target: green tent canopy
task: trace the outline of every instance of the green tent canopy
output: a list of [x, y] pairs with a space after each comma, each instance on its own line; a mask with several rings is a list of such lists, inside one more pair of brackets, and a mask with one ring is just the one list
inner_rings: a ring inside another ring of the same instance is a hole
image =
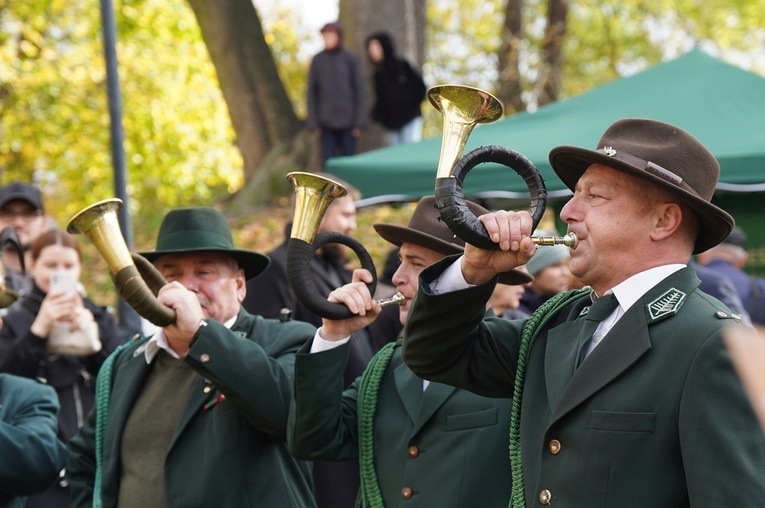
[[[651, 118], [672, 124], [691, 132], [715, 154], [722, 167], [719, 189], [742, 192], [765, 191], [765, 78], [726, 63], [695, 49], [675, 60], [663, 63], [631, 76], [614, 81], [578, 96], [539, 108], [536, 112], [516, 114], [491, 124], [477, 126], [469, 137], [463, 154], [477, 147], [495, 144], [510, 148], [528, 157], [540, 171], [551, 197], [568, 195], [568, 191], [554, 174], [548, 161], [548, 153], [553, 146], [568, 145], [595, 148], [600, 136], [611, 123], [622, 118]], [[384, 148], [352, 156], [329, 159], [326, 171], [342, 178], [360, 189], [365, 199], [376, 201], [414, 199], [433, 193], [441, 142], [440, 136], [415, 143]], [[524, 182], [513, 170], [497, 164], [483, 164], [473, 169], [465, 179], [464, 190], [466, 195], [519, 197], [528, 195]]]

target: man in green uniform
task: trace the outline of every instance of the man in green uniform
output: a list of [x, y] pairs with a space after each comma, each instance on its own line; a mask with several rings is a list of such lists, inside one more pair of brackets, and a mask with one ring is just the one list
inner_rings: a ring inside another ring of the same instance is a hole
[[[162, 222], [155, 251], [144, 253], [169, 283], [159, 290], [158, 301], [176, 311], [176, 321], [149, 338], [140, 338], [114, 354], [99, 374], [99, 401], [80, 433], [69, 443], [72, 507], [91, 506], [94, 495], [101, 506], [202, 507], [314, 507], [309, 464], [293, 459], [286, 450], [285, 435], [293, 377], [294, 352], [316, 332], [314, 327], [305, 323], [270, 320], [249, 314], [240, 306], [245, 296], [245, 281], [259, 274], [269, 264], [268, 256], [234, 248], [231, 233], [223, 214], [209, 207], [171, 210]], [[112, 396], [104, 401], [101, 390], [106, 382]]]
[[58, 428], [57, 414], [59, 409], [58, 397], [54, 389], [37, 381], [6, 374], [0, 374], [0, 506], [10, 508], [22, 508], [25, 503], [25, 496], [41, 492], [48, 488], [57, 480], [66, 460], [66, 446], [57, 438]]
[[[371, 282], [371, 275], [365, 270], [356, 270], [353, 282], [330, 293], [330, 301], [344, 303], [358, 316], [341, 322], [324, 319], [316, 337], [302, 348], [296, 358], [295, 393], [289, 423], [288, 446], [297, 457], [308, 459], [339, 460], [359, 458], [361, 482], [359, 505], [371, 507], [507, 507], [512, 483], [507, 446], [493, 446], [503, 440], [507, 443], [512, 400], [505, 398], [488, 398], [438, 383], [429, 383], [418, 377], [402, 362], [401, 341], [391, 342], [376, 354], [361, 377], [344, 390], [343, 371], [349, 355], [348, 336], [379, 316], [380, 307], [362, 281]], [[423, 268], [447, 255], [462, 252], [464, 246], [439, 219], [431, 196], [419, 202], [407, 227], [377, 223], [374, 228], [384, 239], [398, 246], [401, 263], [392, 278], [396, 288], [407, 300], [400, 310], [401, 323], [405, 321], [411, 300], [417, 289], [418, 275]], [[526, 274], [514, 270], [504, 275], [506, 283], [516, 284], [528, 282], [531, 278]], [[485, 209], [469, 202], [473, 213], [486, 213]]]
[[692, 255], [718, 244], [732, 230], [734, 219], [711, 203], [720, 168], [713, 155], [689, 133], [663, 122], [629, 118], [610, 125], [595, 150], [566, 146], [552, 149], [549, 160], [557, 175], [575, 193], [560, 214], [580, 243], [571, 253], [571, 272], [592, 289], [563, 293], [547, 302], [530, 319], [517, 321], [483, 319], [480, 309], [491, 293], [496, 274], [529, 261], [534, 253], [531, 214], [500, 211], [480, 218], [499, 250], [484, 250], [468, 246], [460, 259], [449, 259], [424, 271], [406, 328], [404, 359], [416, 374], [490, 396], [517, 395], [510, 433], [510, 447], [514, 480], [512, 507], [549, 505], [572, 507], [664, 508], [759, 505], [765, 497], [765, 441], [721, 338], [725, 328], [742, 326], [723, 304], [698, 290], [699, 281], [687, 263]]

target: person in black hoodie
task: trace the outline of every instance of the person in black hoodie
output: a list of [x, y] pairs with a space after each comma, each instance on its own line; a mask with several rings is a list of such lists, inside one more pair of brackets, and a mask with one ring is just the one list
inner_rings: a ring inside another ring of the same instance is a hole
[[[51, 386], [56, 390], [61, 408], [58, 417], [58, 436], [65, 443], [77, 433], [94, 403], [95, 380], [101, 365], [110, 353], [118, 347], [122, 340], [116, 322], [106, 308], [98, 306], [76, 290], [72, 291], [51, 288], [51, 276], [57, 272], [69, 273], [76, 285], [81, 271], [81, 258], [77, 239], [58, 228], [48, 231], [37, 237], [30, 246], [30, 262], [28, 270], [32, 277], [32, 288], [9, 307], [0, 332], [0, 371], [28, 378], [37, 379]], [[59, 482], [43, 493], [28, 498], [26, 507], [56, 508], [68, 506], [68, 492], [66, 479], [63, 473]], [[56, 334], [62, 337], [70, 338], [79, 332], [79, 337], [89, 339], [82, 342], [86, 347], [78, 349], [57, 349], [51, 338]]]
[[406, 60], [396, 55], [393, 41], [390, 35], [384, 32], [370, 34], [366, 43], [368, 58], [374, 66], [373, 82], [376, 96], [371, 115], [373, 120], [380, 123], [388, 132], [390, 145], [420, 141], [422, 134], [422, 119], [420, 105], [425, 97], [426, 88], [422, 78]]

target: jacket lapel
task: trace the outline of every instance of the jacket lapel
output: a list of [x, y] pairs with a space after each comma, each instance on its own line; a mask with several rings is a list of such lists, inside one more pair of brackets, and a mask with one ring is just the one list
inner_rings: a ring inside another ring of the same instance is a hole
[[[120, 366], [117, 372], [117, 376], [113, 381], [113, 386], [109, 404], [109, 420], [116, 422], [120, 422], [121, 427], [124, 425], [135, 402], [142, 389], [151, 369], [147, 363], [144, 354], [145, 344], [132, 351], [132, 356]], [[123, 430], [120, 428], [119, 436]]]
[[581, 325], [581, 318], [564, 323], [550, 330], [548, 334], [544, 368], [548, 399], [551, 412], [556, 408], [575, 371], [577, 356], [580, 346], [572, 347], [572, 341], [577, 341]]
[[423, 427], [451, 395], [455, 392], [456, 388], [441, 383], [431, 382], [423, 393], [422, 400], [412, 433], [412, 436], [419, 432]]
[[[575, 365], [577, 357], [565, 351], [564, 337], [568, 333], [568, 340], [573, 340], [570, 334], [575, 333], [566, 323], [550, 331], [548, 335], [548, 348], [545, 354], [546, 380], [548, 384], [548, 393], [553, 414], [550, 425], [605, 386], [630, 367], [651, 348], [649, 326], [654, 322], [661, 319], [671, 319], [680, 306], [658, 319], [652, 318], [649, 309], [652, 303], [671, 290], [688, 295], [698, 286], [699, 281], [692, 269], [687, 267], [674, 273], [649, 291], [628, 310], [575, 372], [570, 369], [570, 365]], [[555, 364], [556, 355], [561, 364]]]
[[[150, 366], [146, 362], [144, 352], [146, 341], [142, 345], [133, 350], [132, 357], [126, 360], [115, 372], [115, 377], [112, 382], [112, 392], [109, 400], [108, 421], [107, 428], [111, 429], [106, 436], [104, 457], [119, 457], [123, 431], [131, 410], [150, 372]], [[115, 460], [109, 463], [105, 462], [105, 467], [110, 465], [113, 470], [104, 472], [104, 477], [116, 478], [119, 461]]]
[[[170, 445], [171, 449], [195, 416], [205, 411], [208, 403], [212, 405], [215, 400], [220, 401], [221, 392], [205, 381], [202, 376], [197, 376], [193, 384], [183, 411], [176, 426], [174, 435]], [[211, 405], [208, 409], [212, 409]]]
[[[183, 433], [194, 417], [203, 412], [210, 410], [218, 403], [223, 400], [221, 392], [214, 387], [210, 381], [197, 374], [182, 413], [179, 419], [170, 447], [171, 449]], [[251, 327], [252, 316], [246, 313], [241, 308], [237, 319], [231, 329], [232, 332], [247, 339], [246, 331]]]
[[394, 376], [396, 388], [400, 399], [406, 410], [413, 424], [416, 422], [423, 395], [423, 383], [422, 379], [418, 377], [402, 362], [394, 371]]
[[[553, 407], [553, 416], [551, 424], [609, 383], [636, 362], [651, 346], [642, 302], [637, 302], [618, 322], [574, 373], [569, 382], [565, 387], [559, 403]], [[577, 361], [574, 355], [573, 362]]]
[[415, 375], [406, 364], [402, 363], [394, 369], [394, 376], [397, 392], [413, 424], [411, 435], [415, 435], [427, 422], [432, 416], [456, 389], [450, 386], [439, 383], [430, 382], [427, 389], [423, 390], [423, 380]]

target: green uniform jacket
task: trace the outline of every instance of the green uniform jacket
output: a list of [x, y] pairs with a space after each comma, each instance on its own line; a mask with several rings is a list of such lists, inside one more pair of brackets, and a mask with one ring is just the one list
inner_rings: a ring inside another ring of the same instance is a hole
[[[315, 328], [307, 323], [266, 320], [242, 310], [230, 331], [213, 319], [200, 332], [184, 360], [199, 374], [179, 421], [165, 463], [165, 485], [168, 506], [179, 508], [314, 507], [310, 464], [294, 460], [285, 448], [286, 428], [293, 381], [294, 355], [298, 348], [315, 333]], [[104, 508], [114, 507], [118, 496], [120, 476], [120, 449], [123, 427], [150, 369], [143, 355], [147, 338], [142, 338], [118, 354], [113, 370], [111, 399], [104, 445], [102, 499]], [[97, 405], [79, 434], [70, 441], [68, 473], [70, 477], [72, 507], [90, 507], [92, 500], [95, 469], [95, 416]]]
[[[456, 507], [507, 508], [511, 487], [508, 440], [510, 400], [483, 397], [439, 383], [431, 383], [423, 392], [423, 380], [415, 375], [402, 361], [400, 340], [381, 379], [374, 422], [374, 464], [385, 507]], [[309, 354], [311, 344], [306, 344], [297, 356], [295, 371], [295, 394], [289, 422], [288, 446], [295, 456], [306, 459], [343, 460], [358, 457], [357, 402], [359, 379], [343, 392], [342, 375], [348, 352], [348, 344], [324, 352]]]
[[[579, 368], [575, 371], [579, 322], [573, 322], [590, 300], [584, 297], [568, 305], [541, 330], [530, 351], [522, 400], [521, 445], [526, 507], [541, 506], [541, 499], [549, 498], [552, 506], [586, 508], [614, 507], [629, 508], [760, 506], [765, 502], [765, 439], [721, 339], [723, 327], [738, 326], [722, 304], [696, 289], [699, 282], [691, 268], [685, 268], [668, 277], [632, 306]], [[508, 395], [513, 387], [522, 321], [483, 319], [482, 307], [493, 289], [492, 283], [434, 296], [423, 291], [454, 257], [428, 268], [421, 276], [419, 292], [409, 313], [404, 354], [407, 363], [418, 375], [492, 396]], [[653, 319], [648, 306], [673, 288], [686, 295], [679, 308], [670, 301], [664, 309], [654, 306], [653, 312], [662, 316]], [[495, 446], [505, 448], [504, 439]]]
[[54, 389], [37, 381], [6, 374], [0, 374], [0, 508], [19, 508], [25, 505], [25, 496], [46, 490], [55, 482], [64, 466], [66, 458], [65, 445], [57, 438], [58, 428], [57, 415], [59, 408], [58, 398]]

